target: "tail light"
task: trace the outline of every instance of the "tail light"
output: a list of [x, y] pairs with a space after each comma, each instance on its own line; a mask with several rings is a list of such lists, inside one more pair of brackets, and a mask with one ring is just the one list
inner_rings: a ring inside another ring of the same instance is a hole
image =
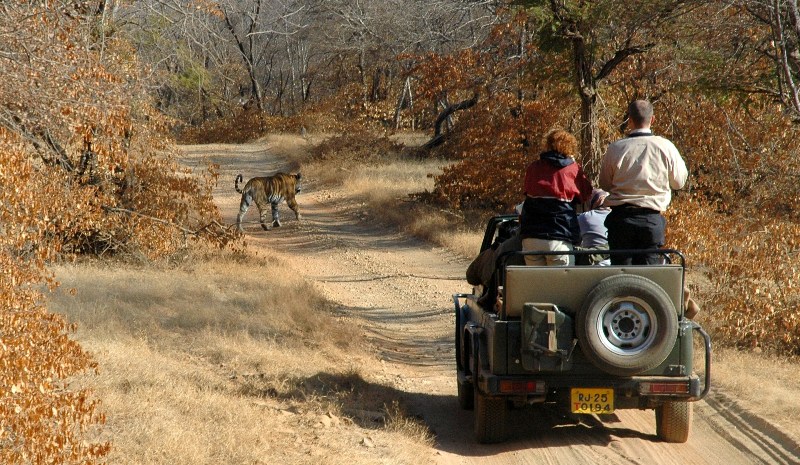
[[689, 394], [689, 382], [681, 381], [683, 382], [645, 382], [640, 384], [639, 387], [640, 394], [645, 395], [661, 395], [684, 394]]
[[508, 394], [512, 393], [541, 394], [545, 394], [546, 390], [546, 384], [542, 381], [523, 381], [501, 380], [499, 384], [500, 392]]

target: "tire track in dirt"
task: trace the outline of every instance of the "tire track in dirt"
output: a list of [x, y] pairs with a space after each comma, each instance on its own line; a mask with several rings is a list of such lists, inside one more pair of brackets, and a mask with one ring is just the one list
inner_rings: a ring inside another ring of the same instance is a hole
[[[717, 391], [710, 394], [699, 407], [700, 413], [695, 419], [708, 423], [709, 427], [749, 458], [753, 464], [770, 464], [791, 465], [800, 464], [800, 444], [786, 434], [777, 427], [740, 407], [735, 401], [722, 392]], [[752, 444], [756, 444], [758, 448], [752, 448]]]
[[[318, 188], [307, 178], [298, 200], [303, 221], [297, 222], [284, 204], [281, 209], [284, 226], [265, 233], [257, 225], [257, 212], [248, 212], [245, 226], [248, 244], [283, 259], [340, 307], [340, 311], [363, 330], [371, 346], [364, 350], [374, 354], [375, 365], [362, 367], [370, 381], [391, 387], [405, 406], [424, 420], [438, 438], [433, 461], [442, 464], [534, 464], [708, 464], [731, 465], [760, 464], [800, 464], [798, 445], [766, 422], [736, 406], [722, 394], [713, 390], [707, 401], [696, 403], [693, 432], [687, 444], [668, 444], [657, 441], [653, 411], [622, 411], [603, 421], [591, 416], [577, 422], [546, 406], [509, 412], [510, 440], [498, 445], [476, 445], [472, 439], [472, 415], [457, 406], [453, 349], [453, 293], [470, 290], [462, 277], [468, 261], [445, 250], [404, 236], [371, 220], [373, 216], [341, 188]], [[233, 189], [233, 179], [240, 171], [247, 178], [276, 170], [284, 162], [263, 146], [246, 145], [242, 146], [188, 146], [186, 163], [197, 165], [202, 158], [211, 158], [220, 165], [221, 183], [213, 192], [226, 222], [234, 222], [240, 197]]]

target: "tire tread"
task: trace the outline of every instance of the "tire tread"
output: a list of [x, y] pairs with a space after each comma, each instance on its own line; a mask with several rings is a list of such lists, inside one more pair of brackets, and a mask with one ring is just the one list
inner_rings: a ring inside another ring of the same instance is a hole
[[476, 387], [474, 390], [474, 423], [475, 437], [477, 442], [485, 444], [502, 442], [505, 438], [506, 406], [506, 400], [501, 397], [488, 396], [480, 392]]
[[656, 409], [656, 434], [663, 441], [671, 443], [684, 443], [688, 440], [691, 430], [691, 426], [693, 415], [693, 404], [689, 402], [667, 402]]
[[[625, 274], [612, 276], [602, 280], [588, 293], [583, 306], [577, 314], [576, 323], [576, 331], [582, 352], [590, 362], [607, 373], [619, 376], [630, 376], [641, 373], [656, 367], [664, 361], [674, 346], [677, 337], [678, 319], [671, 300], [664, 290], [655, 282], [642, 276]], [[634, 295], [645, 296], [659, 317], [656, 323], [659, 338], [650, 349], [635, 357], [623, 357], [613, 354], [602, 346], [594, 324], [595, 314], [606, 301], [619, 295]]]

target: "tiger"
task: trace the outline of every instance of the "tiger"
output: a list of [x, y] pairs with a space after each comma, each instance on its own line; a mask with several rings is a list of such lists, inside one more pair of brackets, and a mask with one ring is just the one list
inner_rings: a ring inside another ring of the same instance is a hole
[[[235, 190], [242, 195], [236, 222], [237, 230], [242, 232], [241, 222], [253, 201], [259, 209], [261, 227], [268, 232], [273, 227], [281, 227], [278, 209], [279, 203], [285, 200], [288, 206], [295, 214], [297, 221], [301, 218], [298, 209], [298, 205], [294, 196], [301, 191], [301, 173], [293, 174], [280, 172], [271, 176], [251, 178], [241, 190], [239, 184], [243, 179], [242, 174], [238, 174], [235, 180]], [[267, 211], [268, 204], [271, 208], [272, 223], [268, 222]]]

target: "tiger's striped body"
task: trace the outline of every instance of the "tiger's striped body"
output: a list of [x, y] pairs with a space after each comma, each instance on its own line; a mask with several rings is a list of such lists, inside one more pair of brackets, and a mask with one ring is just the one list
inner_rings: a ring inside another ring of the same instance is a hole
[[[273, 227], [281, 226], [278, 209], [279, 202], [285, 201], [289, 207], [295, 214], [299, 221], [300, 216], [295, 198], [296, 193], [301, 191], [300, 181], [301, 173], [293, 174], [279, 172], [272, 176], [251, 178], [245, 185], [243, 189], [239, 189], [239, 182], [243, 179], [241, 174], [237, 175], [235, 182], [235, 190], [242, 195], [236, 224], [238, 230], [242, 231], [241, 222], [249, 207], [255, 202], [260, 214], [260, 224], [264, 230], [269, 230]], [[268, 212], [271, 212], [272, 221], [269, 222]]]

